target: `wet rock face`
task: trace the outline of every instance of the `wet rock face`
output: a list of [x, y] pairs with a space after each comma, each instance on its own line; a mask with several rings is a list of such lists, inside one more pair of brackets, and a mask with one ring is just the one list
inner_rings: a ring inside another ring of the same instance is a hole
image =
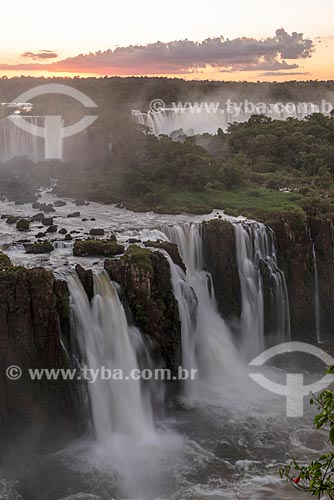
[[147, 335], [153, 342], [153, 354], [156, 359], [161, 362], [175, 373], [182, 360], [181, 337], [181, 324], [179, 318], [178, 306], [172, 290], [169, 264], [162, 253], [141, 248], [135, 245], [130, 245], [125, 254], [118, 260], [105, 260], [105, 267], [112, 280], [121, 284], [123, 292], [136, 322], [143, 334]]
[[215, 219], [202, 224], [203, 254], [204, 256], [205, 268], [212, 276], [218, 307], [220, 312], [225, 319], [232, 319], [241, 315], [241, 292], [236, 253], [235, 237], [233, 225], [229, 221]]
[[147, 241], [145, 242], [145, 246], [155, 248], [162, 249], [166, 251], [170, 256], [173, 262], [177, 265], [185, 272], [186, 272], [186, 267], [181, 257], [176, 244], [167, 241], [159, 240], [157, 241]]
[[124, 249], [123, 245], [118, 244], [116, 239], [117, 238], [113, 237], [108, 240], [98, 240], [94, 239], [80, 240], [75, 241], [73, 249], [73, 255], [78, 257], [89, 256], [100, 256], [109, 257], [123, 253]]
[[330, 219], [321, 220], [317, 219], [310, 219], [310, 233], [315, 246], [319, 285], [320, 319], [320, 326], [322, 334], [329, 338], [333, 338], [334, 312], [334, 232], [333, 221]]
[[26, 253], [31, 254], [42, 254], [51, 253], [54, 249], [54, 247], [52, 243], [46, 240], [47, 241], [43, 241], [35, 243], [28, 243], [24, 244], [24, 247], [26, 251]]
[[291, 329], [293, 337], [301, 338], [305, 340], [315, 341], [315, 319], [314, 296], [314, 268], [312, 250], [312, 241], [310, 237], [310, 231], [307, 221], [298, 221], [288, 216], [284, 216], [271, 221], [271, 225], [274, 229], [276, 238], [278, 263], [285, 275], [288, 290], [290, 307]]
[[85, 270], [80, 264], [76, 265], [75, 269], [84, 288], [86, 293], [89, 300], [90, 302], [93, 298], [94, 294], [93, 274], [92, 270]]
[[[45, 380], [34, 381], [29, 377], [28, 369], [57, 368], [69, 368], [69, 359], [61, 343], [71, 353], [71, 345], [69, 315], [69, 296], [66, 282], [55, 281], [52, 273], [41, 268], [27, 269], [19, 267], [8, 267], [0, 272], [0, 435], [4, 437], [18, 437], [20, 433], [33, 432], [37, 440], [44, 443], [60, 436], [74, 436], [80, 428], [78, 416], [80, 404], [75, 386], [76, 382], [65, 381], [61, 379], [54, 381]], [[13, 365], [18, 366], [22, 369], [22, 377], [18, 380], [11, 380], [5, 375], [7, 368]]]

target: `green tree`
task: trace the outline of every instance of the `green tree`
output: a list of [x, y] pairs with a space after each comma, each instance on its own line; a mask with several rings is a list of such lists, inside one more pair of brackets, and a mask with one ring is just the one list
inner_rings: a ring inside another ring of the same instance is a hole
[[[296, 489], [307, 492], [319, 500], [327, 495], [329, 498], [334, 500], [334, 451], [330, 451], [313, 460], [309, 465], [302, 465], [298, 463], [297, 459], [293, 459], [290, 464], [280, 469], [280, 474], [282, 478], [286, 477]], [[314, 425], [317, 430], [322, 429], [328, 430], [329, 435], [328, 439], [331, 447], [334, 447], [334, 392], [328, 389], [311, 399], [311, 404], [316, 405], [319, 411], [314, 420]], [[333, 374], [334, 370], [331, 366], [328, 371]]]

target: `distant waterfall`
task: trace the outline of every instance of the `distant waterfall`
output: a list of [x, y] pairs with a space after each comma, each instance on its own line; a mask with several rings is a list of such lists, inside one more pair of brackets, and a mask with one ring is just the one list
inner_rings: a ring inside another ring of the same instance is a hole
[[[144, 349], [140, 333], [137, 328], [129, 326], [124, 309], [114, 285], [105, 271], [94, 275], [94, 297], [91, 305], [78, 276], [74, 274], [68, 277], [68, 283], [71, 296], [71, 303], [73, 324], [84, 361], [90, 369], [96, 370], [105, 367], [112, 370], [122, 370], [125, 376], [129, 376], [131, 370], [138, 368], [138, 350]], [[88, 387], [91, 403], [93, 424], [98, 442], [102, 442], [115, 433], [138, 439], [148, 436], [154, 431], [151, 402], [149, 396], [144, 393], [140, 380], [101, 380], [100, 375], [94, 383], [88, 383]]]
[[[170, 135], [176, 131], [182, 132], [186, 135], [202, 134], [206, 133], [215, 134], [219, 128], [226, 131], [230, 123], [242, 123], [249, 120], [252, 115], [259, 114], [251, 110], [218, 107], [215, 103], [203, 103], [203, 106], [195, 106], [162, 108], [156, 111], [142, 112], [138, 110], [133, 110], [132, 115], [133, 121], [139, 124], [148, 127], [157, 137], [161, 134]], [[285, 120], [289, 118], [295, 118], [301, 120], [313, 113], [319, 108], [313, 104], [309, 103], [296, 104], [290, 107], [281, 105], [277, 108], [273, 104], [268, 102], [265, 105], [266, 112], [261, 111], [262, 114], [275, 120]]]
[[263, 224], [254, 222], [234, 222], [237, 259], [241, 287], [242, 303], [241, 328], [244, 349], [247, 354], [257, 354], [264, 350], [265, 346], [264, 317], [264, 301], [263, 278], [260, 265], [264, 265], [270, 276], [270, 292], [274, 303], [275, 331], [270, 333], [275, 335], [276, 344], [290, 339], [290, 320], [288, 294], [284, 273], [278, 268], [274, 240], [274, 232]]
[[317, 259], [316, 255], [315, 246], [313, 242], [312, 244], [313, 267], [314, 269], [314, 302], [315, 316], [316, 338], [318, 343], [322, 342], [321, 341], [321, 324], [320, 309], [319, 286], [319, 280], [317, 264]]
[[[0, 162], [4, 162], [12, 158], [20, 156], [26, 156], [32, 160], [37, 161], [45, 159], [44, 143], [43, 139], [27, 132], [15, 125], [14, 118], [11, 120], [7, 118], [0, 119]], [[44, 117], [30, 117], [28, 116], [23, 118], [34, 126], [44, 127]], [[22, 119], [22, 116], [17, 118]]]
[[218, 388], [228, 380], [237, 381], [242, 371], [242, 367], [228, 327], [218, 312], [211, 275], [203, 270], [201, 224], [184, 224], [173, 226], [166, 226], [161, 229], [168, 240], [177, 245], [187, 269], [186, 274], [169, 258], [174, 293], [178, 302], [182, 329], [183, 366], [188, 369], [198, 369], [198, 378], [186, 382], [185, 392], [188, 397], [199, 397], [201, 388], [205, 387]]

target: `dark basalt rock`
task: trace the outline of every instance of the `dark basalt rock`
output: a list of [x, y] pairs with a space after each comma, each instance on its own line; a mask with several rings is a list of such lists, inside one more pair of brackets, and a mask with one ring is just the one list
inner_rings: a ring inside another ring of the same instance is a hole
[[286, 214], [273, 217], [270, 223], [275, 232], [277, 248], [277, 256], [279, 267], [283, 270], [286, 280], [288, 291], [290, 306], [291, 329], [292, 333], [295, 337], [301, 337], [305, 340], [314, 340], [315, 336], [313, 330], [315, 326], [314, 297], [314, 273], [312, 251], [312, 242], [307, 221], [296, 218], [293, 215]]
[[7, 261], [6, 268], [0, 272], [0, 362], [1, 372], [5, 373], [6, 368], [13, 365], [20, 367], [23, 373], [19, 380], [9, 380], [6, 376], [0, 377], [0, 431], [2, 450], [9, 440], [28, 434], [34, 436], [34, 442], [40, 444], [45, 448], [61, 436], [65, 439], [79, 435], [83, 430], [81, 414], [82, 408], [80, 393], [76, 388], [77, 382], [64, 381], [60, 377], [56, 382], [43, 379], [37, 382], [32, 380], [28, 373], [28, 369], [59, 369], [71, 367], [70, 360], [63, 347], [70, 353], [72, 341], [70, 337], [69, 296], [66, 283], [55, 281], [52, 273], [41, 268], [27, 269], [20, 267], [9, 267]]
[[136, 322], [143, 333], [153, 340], [153, 353], [156, 359], [172, 370], [175, 375], [182, 358], [181, 337], [181, 327], [177, 302], [172, 291], [170, 269], [168, 262], [162, 253], [139, 247], [135, 245], [131, 245], [119, 260], [105, 260], [105, 268], [113, 280], [121, 284], [123, 292]]
[[46, 213], [50, 213], [55, 212], [55, 209], [54, 209], [52, 204], [48, 204], [36, 202], [32, 204], [32, 208], [40, 210]]
[[47, 232], [49, 233], [53, 233], [57, 232], [58, 228], [58, 226], [56, 225], [52, 225], [48, 227]]
[[59, 231], [58, 230], [59, 234], [67, 234], [67, 229], [63, 228], [62, 227]]
[[104, 229], [97, 228], [95, 229], [91, 229], [89, 234], [92, 236], [103, 236], [105, 233]]
[[22, 232], [31, 230], [30, 229], [30, 221], [26, 219], [19, 219], [16, 224], [16, 227], [18, 231], [22, 231]]
[[78, 264], [75, 268], [76, 271], [84, 288], [88, 298], [90, 302], [91, 301], [94, 295], [94, 291], [93, 276], [92, 270], [85, 270], [82, 266]]
[[54, 207], [62, 207], [67, 205], [67, 203], [61, 200], [57, 200], [53, 203]]
[[43, 221], [45, 217], [43, 213], [37, 213], [39, 214], [35, 214], [31, 219], [32, 221], [36, 221], [41, 222]]
[[66, 216], [69, 218], [76, 218], [81, 216], [80, 212], [74, 212], [69, 214]]
[[10, 225], [12, 224], [16, 224], [16, 223], [19, 219], [19, 217], [11, 215], [9, 215], [6, 220], [6, 223]]
[[54, 247], [52, 243], [47, 240], [45, 241], [34, 243], [28, 243], [24, 245], [27, 254], [38, 254], [51, 253], [54, 249]]
[[52, 218], [45, 218], [41, 221], [44, 226], [52, 226], [54, 222], [54, 219]]
[[8, 268], [12, 266], [10, 259], [8, 256], [2, 253], [0, 253], [0, 272], [3, 271], [7, 270]]
[[226, 319], [232, 319], [241, 315], [241, 291], [236, 252], [234, 228], [231, 223], [222, 219], [216, 219], [202, 223], [203, 252], [205, 268], [212, 276], [218, 307], [222, 315]]
[[173, 262], [177, 265], [185, 272], [186, 272], [186, 268], [181, 257], [176, 244], [167, 241], [159, 240], [157, 241], [147, 241], [143, 244], [148, 247], [159, 248], [165, 250], [170, 256]]
[[79, 240], [75, 241], [73, 249], [73, 255], [78, 257], [91, 256], [101, 256], [108, 257], [120, 254], [124, 252], [124, 247], [116, 242], [116, 238], [112, 238], [109, 240], [96, 240], [92, 239], [84, 240]]

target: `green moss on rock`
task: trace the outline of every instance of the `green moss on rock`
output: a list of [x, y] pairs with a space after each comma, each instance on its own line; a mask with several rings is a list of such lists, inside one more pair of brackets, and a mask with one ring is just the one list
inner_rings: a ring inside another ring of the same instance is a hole
[[2, 271], [6, 270], [12, 266], [12, 264], [8, 256], [4, 254], [0, 253], [0, 271]]
[[29, 243], [24, 245], [25, 249], [28, 254], [38, 254], [51, 253], [54, 249], [54, 247], [52, 243], [47, 240], [46, 241], [34, 243], [32, 244]]
[[16, 223], [16, 227], [18, 231], [29, 231], [30, 229], [30, 224], [29, 220], [25, 219], [19, 219]]
[[75, 241], [73, 249], [73, 255], [78, 257], [91, 256], [100, 256], [109, 257], [120, 254], [124, 252], [124, 246], [117, 243], [116, 238], [114, 237], [108, 240], [97, 240], [93, 239], [81, 240]]

